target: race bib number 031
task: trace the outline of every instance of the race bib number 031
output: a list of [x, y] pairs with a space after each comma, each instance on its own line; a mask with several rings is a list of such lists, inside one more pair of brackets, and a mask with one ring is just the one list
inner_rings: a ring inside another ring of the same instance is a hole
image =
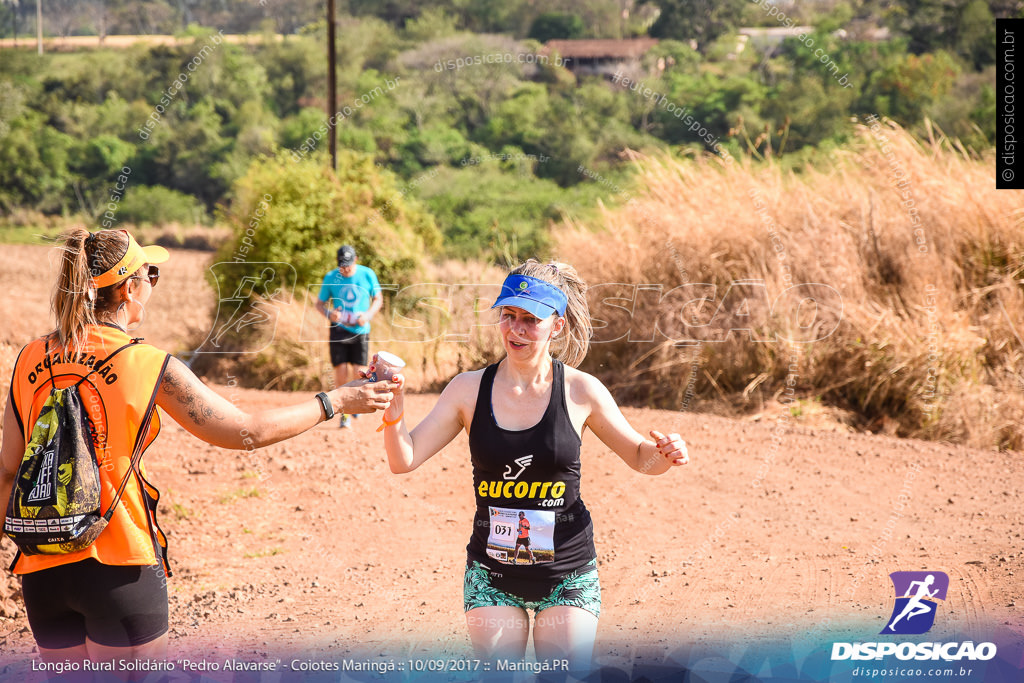
[[489, 556], [503, 563], [513, 565], [527, 565], [552, 562], [555, 556], [553, 542], [555, 523], [555, 511], [522, 510], [494, 507], [489, 507], [490, 532], [488, 537], [487, 552]]

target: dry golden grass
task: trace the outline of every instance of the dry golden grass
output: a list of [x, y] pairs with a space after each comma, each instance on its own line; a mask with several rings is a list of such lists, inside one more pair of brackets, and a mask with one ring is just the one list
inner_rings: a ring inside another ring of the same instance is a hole
[[[43, 39], [45, 52], [70, 52], [88, 49], [117, 49], [128, 48], [138, 44], [153, 46], [159, 45], [172, 46], [190, 45], [197, 39], [189, 36], [163, 35], [106, 35], [102, 40], [97, 36], [78, 36], [48, 37]], [[36, 41], [34, 37], [22, 36], [18, 38], [0, 38], [0, 49], [8, 49], [18, 47], [25, 49], [35, 49]], [[267, 38], [262, 34], [228, 34], [223, 37], [228, 43], [249, 45], [264, 42]], [[280, 41], [284, 39], [284, 35], [275, 35], [273, 39]]]
[[[651, 330], [659, 317], [661, 331], [652, 342], [618, 341], [596, 344], [585, 367], [603, 377], [620, 398], [658, 406], [736, 412], [760, 411], [771, 401], [810, 398], [855, 416], [856, 426], [991, 448], [1024, 447], [1024, 386], [1020, 363], [1024, 352], [1024, 192], [994, 190], [994, 159], [978, 159], [938, 133], [922, 144], [891, 122], [858, 127], [858, 141], [848, 150], [835, 153], [827, 164], [786, 171], [777, 163], [725, 162], [718, 159], [638, 159], [639, 191], [625, 206], [605, 211], [598, 233], [570, 224], [559, 231], [557, 246], [591, 283], [653, 283], [665, 292], [686, 283], [713, 283], [718, 289], [702, 304], [682, 305], [689, 297], [644, 298], [633, 311], [632, 321], [598, 332], [597, 340], [614, 338], [626, 329]], [[818, 296], [818, 311], [806, 306], [797, 316], [769, 303], [790, 284], [824, 283], [840, 296]], [[731, 297], [715, 315], [731, 282], [764, 280], [768, 299]], [[753, 342], [745, 332], [726, 333], [741, 324], [747, 311], [758, 338], [821, 339], [809, 343]], [[676, 345], [682, 339], [704, 340], [699, 350]], [[602, 306], [599, 296], [591, 298], [592, 309]], [[817, 326], [810, 331], [797, 328], [813, 321]]]

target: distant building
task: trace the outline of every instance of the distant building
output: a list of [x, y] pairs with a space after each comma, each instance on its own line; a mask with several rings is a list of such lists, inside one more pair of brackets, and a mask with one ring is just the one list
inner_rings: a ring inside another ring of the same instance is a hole
[[546, 43], [540, 53], [550, 55], [556, 54], [565, 62], [564, 66], [577, 76], [590, 75], [610, 76], [625, 66], [638, 65], [641, 58], [660, 41], [654, 38], [620, 39], [553, 40]]

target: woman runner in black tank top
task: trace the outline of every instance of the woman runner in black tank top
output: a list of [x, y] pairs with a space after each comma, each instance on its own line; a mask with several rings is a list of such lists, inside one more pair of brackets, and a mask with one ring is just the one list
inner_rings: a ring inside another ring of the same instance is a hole
[[[477, 507], [471, 540], [467, 548], [468, 557], [491, 570], [492, 583], [531, 600], [539, 600], [570, 573], [581, 569], [596, 557], [590, 515], [579, 496], [580, 478], [580, 436], [570, 420], [564, 397], [564, 371], [562, 362], [553, 359], [550, 398], [541, 420], [532, 426], [521, 430], [504, 429], [497, 424], [492, 408], [492, 387], [499, 364], [487, 367], [482, 376], [469, 436]], [[517, 561], [511, 551], [519, 534], [520, 514], [530, 529], [530, 548], [535, 563], [525, 565]]]
[[[538, 660], [568, 659], [573, 672], [589, 668], [600, 608], [593, 526], [580, 494], [580, 435], [586, 426], [633, 469], [646, 474], [660, 474], [689, 461], [685, 444], [678, 435], [651, 431], [652, 440], [645, 439], [626, 422], [607, 389], [596, 378], [575, 369], [585, 356], [591, 332], [584, 283], [569, 265], [543, 264], [530, 260], [509, 274], [493, 307], [500, 308], [499, 326], [506, 357], [485, 369], [460, 374], [451, 381], [428, 416], [410, 432], [404, 421], [404, 398], [401, 387], [384, 416], [385, 445], [391, 471], [409, 473], [446, 446], [463, 428], [469, 433], [476, 512], [468, 550], [463, 603], [473, 646], [480, 657], [523, 658], [529, 638], [529, 609], [535, 610], [534, 642]], [[396, 376], [402, 388], [405, 378]]]

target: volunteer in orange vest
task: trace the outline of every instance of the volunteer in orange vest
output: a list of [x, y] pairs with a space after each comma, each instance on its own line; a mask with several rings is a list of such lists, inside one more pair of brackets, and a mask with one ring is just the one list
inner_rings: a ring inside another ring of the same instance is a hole
[[159, 493], [149, 482], [141, 464], [131, 473], [131, 453], [138, 438], [147, 446], [159, 435], [160, 421], [156, 405], [198, 438], [222, 448], [240, 449], [265, 446], [298, 435], [338, 413], [372, 412], [387, 407], [396, 384], [355, 382], [293, 405], [247, 414], [206, 386], [181, 361], [141, 341], [124, 349], [101, 368], [92, 369], [119, 347], [131, 341], [133, 332], [141, 323], [168, 252], [159, 246], [141, 247], [126, 230], [104, 230], [93, 234], [78, 228], [64, 235], [60, 270], [53, 300], [57, 330], [24, 346], [17, 359], [3, 421], [3, 441], [0, 450], [0, 498], [5, 508], [33, 426], [53, 383], [62, 388], [86, 377], [79, 390], [95, 427], [94, 442], [100, 469], [102, 510], [107, 510], [121, 481], [129, 474], [127, 487], [105, 530], [90, 547], [70, 554], [19, 556], [12, 570], [21, 577], [28, 619], [43, 661], [153, 659], [166, 656], [168, 620], [166, 540], [155, 517]]

